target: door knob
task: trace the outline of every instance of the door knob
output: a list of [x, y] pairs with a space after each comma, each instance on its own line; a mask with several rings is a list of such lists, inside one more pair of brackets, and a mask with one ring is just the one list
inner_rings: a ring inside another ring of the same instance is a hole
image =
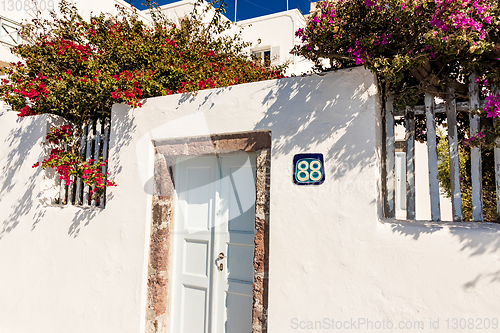
[[223, 271], [223, 263], [219, 263], [217, 262], [225, 258], [229, 258], [222, 252], [221, 251], [215, 261], [216, 266], [218, 267], [219, 271]]

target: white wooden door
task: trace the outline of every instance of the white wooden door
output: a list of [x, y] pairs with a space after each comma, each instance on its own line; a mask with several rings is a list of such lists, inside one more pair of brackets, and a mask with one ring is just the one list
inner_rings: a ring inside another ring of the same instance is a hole
[[177, 199], [174, 213], [173, 264], [171, 296], [170, 325], [171, 333], [228, 333], [251, 332], [253, 271], [255, 190], [255, 154], [235, 154], [216, 157], [206, 157], [184, 158], [177, 161], [175, 172], [175, 183]]

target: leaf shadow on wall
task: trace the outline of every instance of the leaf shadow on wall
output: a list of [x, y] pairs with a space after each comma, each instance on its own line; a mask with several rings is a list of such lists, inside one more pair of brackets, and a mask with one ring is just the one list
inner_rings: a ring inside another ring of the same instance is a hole
[[[264, 100], [263, 105], [267, 111], [263, 119], [256, 124], [255, 130], [268, 129], [272, 130], [273, 144], [273, 157], [293, 153], [321, 152], [315, 147], [326, 142], [331, 143], [324, 157], [325, 163], [330, 169], [334, 179], [342, 179], [347, 172], [362, 173], [366, 167], [373, 167], [376, 161], [375, 142], [371, 142], [377, 126], [376, 119], [370, 104], [374, 97], [370, 97], [372, 85], [367, 85], [371, 78], [372, 74], [361, 68], [342, 70], [334, 77], [330, 76], [326, 80], [320, 75], [278, 80], [275, 88], [271, 89]], [[364, 79], [368, 75], [370, 79]]]
[[87, 227], [90, 223], [102, 210], [101, 208], [87, 207], [82, 207], [77, 209], [78, 210], [72, 220], [72, 224], [70, 226], [68, 230], [68, 234], [74, 238], [76, 238], [80, 234], [82, 227]]
[[[4, 141], [0, 143], [3, 151], [7, 150], [8, 154], [2, 164], [0, 178], [0, 212], [3, 221], [0, 227], [0, 240], [18, 226], [22, 217], [33, 213], [32, 219], [36, 222], [40, 220], [44, 214], [41, 210], [37, 199], [40, 195], [36, 192], [37, 180], [43, 171], [38, 169], [27, 176], [29, 174], [26, 169], [32, 170], [31, 165], [38, 161], [26, 159], [31, 150], [37, 145], [44, 134], [46, 125], [44, 116], [39, 116], [26, 118], [17, 118], [16, 124], [5, 137]], [[11, 111], [0, 114], [0, 122], [10, 120], [1, 118], [11, 116]], [[23, 192], [21, 197], [12, 203], [8, 203], [18, 195], [21, 187]], [[9, 215], [4, 216], [5, 212]]]
[[[113, 180], [122, 170], [122, 166], [128, 161], [123, 161], [120, 157], [124, 148], [130, 145], [133, 134], [136, 130], [137, 127], [132, 116], [127, 112], [117, 112], [113, 114], [110, 129], [110, 134], [109, 145], [108, 166], [107, 171], [111, 180]], [[95, 219], [97, 215], [103, 213], [103, 208], [95, 207], [81, 207], [73, 217], [72, 221], [67, 234], [75, 238], [79, 235], [83, 227], [87, 226]], [[105, 197], [106, 205], [112, 201], [114, 196], [112, 191], [114, 187], [107, 187]], [[117, 106], [121, 107], [122, 105]]]

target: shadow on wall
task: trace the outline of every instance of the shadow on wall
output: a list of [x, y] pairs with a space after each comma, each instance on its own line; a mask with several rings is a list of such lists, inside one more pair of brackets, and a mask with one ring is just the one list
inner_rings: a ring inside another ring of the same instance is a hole
[[[26, 216], [32, 216], [28, 219], [32, 222], [32, 231], [37, 227], [45, 214], [45, 206], [50, 205], [52, 198], [47, 198], [39, 187], [39, 182], [45, 171], [39, 168], [32, 169], [32, 165], [39, 159], [27, 159], [31, 151], [43, 141], [47, 126], [58, 125], [62, 120], [45, 115], [17, 118], [13, 125], [13, 118], [14, 112], [0, 112], [0, 124], [10, 124], [10, 131], [6, 134], [0, 134], [0, 152], [8, 153], [4, 156], [0, 156], [0, 181], [0, 240], [18, 226], [21, 220], [27, 220]], [[120, 155], [121, 149], [129, 144], [136, 127], [133, 123], [133, 119], [129, 117], [115, 126], [116, 132], [111, 135], [110, 147], [114, 148], [113, 156], [108, 156], [111, 164], [108, 170], [111, 174], [115, 175], [121, 172], [121, 166]], [[100, 208], [78, 208], [72, 218], [67, 234], [73, 237], [77, 237], [83, 227], [87, 226], [94, 217], [101, 212]], [[45, 173], [46, 177], [56, 176], [54, 172]], [[108, 203], [113, 197], [111, 192], [107, 197]], [[71, 209], [62, 206], [58, 209]]]
[[[369, 86], [350, 84], [349, 80], [354, 77], [353, 82], [359, 82], [359, 75], [372, 75], [366, 71], [356, 68], [351, 71], [346, 70], [346, 75], [339, 75], [332, 81], [328, 78], [329, 83], [320, 77], [278, 80], [276, 86], [269, 91], [262, 105], [267, 110], [262, 120], [256, 125], [255, 129], [271, 129], [273, 137], [273, 155], [277, 156], [297, 152], [313, 152], [315, 146], [333, 137], [334, 141], [324, 158], [333, 162], [331, 171], [335, 179], [340, 179], [348, 172], [358, 174], [373, 168], [378, 159], [374, 149], [379, 142], [370, 142], [368, 138], [379, 137], [381, 128], [376, 116], [372, 112], [373, 107], [377, 113], [377, 102], [368, 92]], [[460, 251], [467, 251], [471, 257], [485, 255], [496, 255], [500, 249], [500, 225], [481, 223], [452, 223], [423, 224], [419, 223], [392, 223], [392, 232], [418, 240], [421, 234], [431, 234], [446, 228], [450, 234], [457, 238], [461, 244]], [[476, 278], [463, 285], [465, 289], [473, 288], [480, 281], [493, 283], [500, 282], [500, 270], [480, 273]], [[330, 84], [331, 89], [325, 89], [324, 84]], [[282, 131], [273, 130], [278, 124]]]
[[[450, 234], [459, 240], [460, 247], [460, 251], [466, 251], [470, 252], [469, 256], [474, 257], [484, 255], [493, 256], [497, 256], [500, 249], [500, 225], [491, 223], [459, 222], [439, 222], [435, 223], [415, 222], [396, 222], [392, 221], [391, 226], [392, 232], [412, 239], [418, 241], [420, 236], [432, 234], [438, 232], [444, 232], [446, 228]], [[496, 270], [489, 272], [484, 272], [479, 274], [473, 279], [462, 286], [467, 290], [475, 288], [479, 282], [487, 282], [491, 283], [500, 282], [500, 270]], [[436, 242], [444, 239], [437, 237]], [[448, 246], [446, 243], [442, 246]]]
[[[39, 117], [36, 119], [20, 118], [16, 119], [16, 125], [4, 136], [0, 146], [3, 152], [8, 151], [7, 155], [2, 161], [0, 180], [0, 200], [2, 223], [0, 230], [0, 240], [8, 233], [17, 227], [22, 217], [27, 215], [34, 211], [32, 218], [35, 224], [42, 218], [43, 214], [41, 210], [33, 208], [38, 208], [38, 195], [36, 187], [37, 183], [36, 180], [41, 176], [42, 170], [38, 169], [27, 177], [19, 177], [23, 173], [21, 169], [26, 168], [36, 162], [28, 160], [26, 158], [45, 133], [45, 117]], [[0, 115], [0, 124], [4, 121], [11, 123], [12, 121], [6, 118], [12, 116], [12, 112], [5, 112]], [[24, 193], [19, 200], [15, 194], [15, 187], [23, 187]]]
[[[79, 208], [72, 220], [72, 224], [70, 226], [68, 230], [68, 235], [74, 238], [78, 236], [82, 228], [88, 226], [90, 223], [102, 210], [101, 208], [83, 207]], [[65, 208], [60, 208], [63, 209]]]
[[[111, 125], [114, 131], [110, 133], [109, 152], [111, 153], [108, 158], [109, 162], [108, 171], [112, 177], [122, 172], [122, 165], [127, 161], [123, 161], [120, 159], [121, 153], [123, 148], [129, 145], [132, 139], [132, 135], [137, 130], [137, 126], [134, 122], [133, 115], [132, 117], [128, 112], [124, 118], [120, 118], [119, 122]], [[112, 198], [112, 193], [107, 196], [106, 200], [107, 204]], [[116, 117], [112, 120], [116, 122], [119, 119]], [[143, 103], [147, 104], [147, 100]]]
[[[333, 161], [332, 170], [333, 177], [337, 179], [341, 178], [347, 173], [355, 170], [359, 173], [369, 166], [373, 167], [376, 160], [376, 154], [373, 147], [377, 144], [366, 138], [375, 136], [377, 127], [376, 118], [372, 111], [366, 109], [377, 105], [373, 100], [376, 96], [369, 96], [377, 91], [371, 86], [359, 85], [359, 76], [371, 76], [372, 74], [360, 68], [338, 71], [346, 75], [337, 75], [333, 81], [330, 76], [327, 81], [319, 75], [293, 79], [278, 80], [276, 88], [271, 89], [264, 100], [262, 105], [268, 110], [262, 120], [256, 125], [254, 129], [271, 129], [273, 134], [273, 155], [277, 156], [294, 152], [316, 152], [314, 147], [328, 139], [334, 138], [333, 144], [325, 154], [325, 161]], [[278, 124], [280, 128], [286, 128], [285, 132], [273, 130]], [[359, 133], [373, 133], [364, 136]], [[330, 87], [325, 89], [326, 83]]]
[[[127, 161], [122, 161], [120, 158], [122, 149], [130, 144], [133, 134], [136, 130], [137, 127], [134, 123], [133, 116], [127, 114], [125, 118], [121, 118], [119, 122], [117, 118], [112, 119], [117, 123], [113, 124], [113, 132], [110, 133], [109, 150], [111, 154], [107, 157], [109, 162], [107, 172], [109, 172], [112, 179], [122, 171], [122, 165]], [[82, 229], [90, 224], [90, 223], [96, 216], [102, 212], [102, 208], [94, 207], [79, 207], [77, 213], [73, 216], [72, 223], [68, 230], [68, 235], [74, 238], [78, 237]], [[106, 195], [106, 205], [113, 200], [112, 188], [108, 188]]]

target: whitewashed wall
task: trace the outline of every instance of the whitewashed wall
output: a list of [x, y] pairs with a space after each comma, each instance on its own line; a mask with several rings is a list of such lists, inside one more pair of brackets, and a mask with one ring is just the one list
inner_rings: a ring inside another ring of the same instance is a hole
[[[41, 173], [30, 166], [43, 155], [38, 145], [45, 132], [44, 116], [30, 117], [18, 122], [12, 112], [2, 114], [0, 121], [0, 165], [4, 175], [0, 179], [0, 332], [142, 332], [144, 328], [146, 275], [154, 152], [151, 140], [265, 129], [272, 130], [270, 254], [269, 332], [329, 332], [331, 320], [340, 320], [345, 332], [352, 329], [345, 326], [362, 320], [374, 322], [374, 329], [358, 328], [361, 332], [413, 332], [417, 329], [397, 330], [397, 325], [423, 321], [425, 332], [440, 332], [446, 328], [446, 318], [459, 318], [498, 318], [500, 269], [500, 229], [497, 225], [464, 223], [399, 223], [380, 220], [380, 112], [374, 76], [361, 67], [317, 76], [289, 78], [202, 91], [195, 96], [186, 94], [147, 99], [143, 108], [134, 110], [120, 104], [113, 108], [110, 160], [110, 171], [118, 186], [110, 191], [110, 199], [105, 210], [93, 209], [44, 207], [39, 204], [38, 189], [43, 181]], [[327, 173], [325, 184], [316, 187], [296, 186], [292, 184], [292, 159], [294, 154], [305, 152], [324, 153]], [[375, 329], [384, 322], [392, 322], [393, 329]], [[441, 329], [430, 329], [430, 320], [438, 320]]]
[[[130, 180], [142, 178], [142, 188], [149, 189], [152, 175], [153, 149], [150, 140], [157, 139], [265, 129], [272, 130], [270, 264], [269, 332], [293, 332], [308, 321], [321, 321], [323, 326], [314, 332], [328, 331], [328, 321], [365, 318], [374, 322], [391, 321], [396, 325], [424, 321], [424, 331], [431, 332], [430, 321], [440, 319], [440, 329], [444, 328], [446, 318], [495, 318], [497, 314], [500, 270], [499, 262], [500, 228], [496, 225], [463, 223], [459, 224], [392, 223], [379, 220], [379, 180], [380, 175], [379, 142], [379, 106], [374, 75], [361, 68], [316, 76], [263, 82], [201, 92], [194, 98], [187, 95], [149, 99], [142, 110], [130, 110], [123, 106], [115, 106], [113, 120], [116, 124], [133, 120], [134, 133], [128, 146], [135, 148], [123, 152], [121, 160], [140, 160], [135, 178], [124, 173], [116, 175], [117, 182], [135, 186]], [[319, 152], [325, 154], [327, 174], [325, 183], [318, 187], [300, 187], [292, 184], [292, 160], [294, 153]], [[401, 332], [373, 328], [374, 332]]]
[[41, 145], [47, 132], [47, 124], [60, 123], [62, 119], [46, 115], [17, 118], [17, 112], [0, 112], [0, 321], [0, 332], [74, 333], [103, 332], [142, 332], [144, 328], [145, 306], [145, 265], [146, 255], [145, 234], [148, 230], [150, 205], [144, 196], [131, 194], [124, 203], [128, 209], [110, 204], [109, 209], [100, 209], [47, 206], [58, 190], [47, 185], [55, 183], [44, 178], [44, 171], [31, 168], [34, 163], [43, 159], [45, 148]]

